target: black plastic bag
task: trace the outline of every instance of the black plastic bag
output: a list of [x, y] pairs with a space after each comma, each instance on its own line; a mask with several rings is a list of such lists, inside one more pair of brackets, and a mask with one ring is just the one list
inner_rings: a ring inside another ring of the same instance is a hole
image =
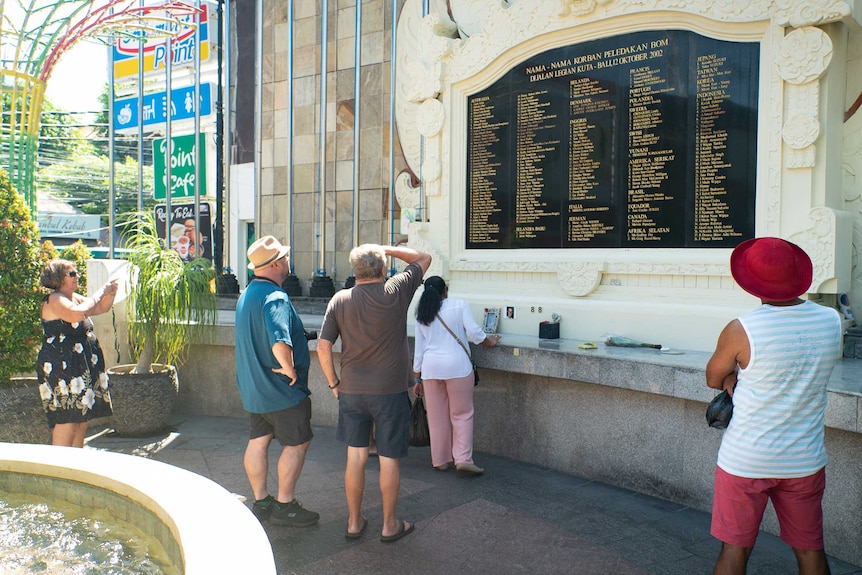
[[725, 429], [728, 425], [731, 419], [733, 412], [733, 405], [732, 398], [726, 390], [716, 396], [710, 403], [706, 411], [706, 418], [709, 426], [718, 429]]
[[429, 431], [426, 411], [423, 398], [417, 397], [411, 408], [411, 416], [409, 432], [409, 442], [411, 446], [418, 447], [430, 446], [430, 435]]

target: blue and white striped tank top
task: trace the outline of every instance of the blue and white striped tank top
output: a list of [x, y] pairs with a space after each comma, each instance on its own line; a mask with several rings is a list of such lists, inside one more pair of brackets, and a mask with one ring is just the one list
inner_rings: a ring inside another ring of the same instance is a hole
[[738, 372], [738, 383], [733, 396], [734, 410], [730, 424], [724, 433], [718, 455], [718, 466], [732, 475], [751, 478], [793, 478], [811, 475], [827, 464], [827, 457], [823, 440], [826, 403], [826, 386], [832, 370], [841, 355], [841, 329], [840, 318], [835, 310], [806, 301], [796, 306], [774, 306], [766, 304], [738, 319], [748, 336], [751, 352], [749, 365]]

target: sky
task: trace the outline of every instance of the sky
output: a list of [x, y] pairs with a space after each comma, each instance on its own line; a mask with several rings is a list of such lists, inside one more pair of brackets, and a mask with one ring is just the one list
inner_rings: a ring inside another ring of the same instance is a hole
[[98, 111], [100, 107], [98, 98], [106, 83], [108, 74], [107, 65], [109, 48], [102, 44], [81, 40], [66, 53], [56, 65], [47, 85], [46, 98], [50, 102], [68, 112], [91, 112]]

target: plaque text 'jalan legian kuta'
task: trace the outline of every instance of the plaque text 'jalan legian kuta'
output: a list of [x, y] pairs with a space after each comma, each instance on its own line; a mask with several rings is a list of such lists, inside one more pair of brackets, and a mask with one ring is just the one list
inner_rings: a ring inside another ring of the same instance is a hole
[[492, 86], [468, 98], [466, 247], [470, 249], [588, 247], [731, 247], [754, 235], [754, 222], [759, 44], [719, 41], [685, 31], [649, 31], [550, 50], [516, 66]]

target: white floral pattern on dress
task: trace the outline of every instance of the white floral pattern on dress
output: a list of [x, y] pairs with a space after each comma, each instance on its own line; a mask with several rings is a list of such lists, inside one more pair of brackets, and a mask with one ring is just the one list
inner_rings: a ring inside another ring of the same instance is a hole
[[87, 389], [83, 395], [81, 401], [88, 409], [92, 409], [95, 402], [95, 392], [91, 389]]
[[43, 401], [50, 400], [53, 396], [52, 390], [45, 382], [39, 385], [40, 396]]
[[94, 334], [92, 320], [86, 320], [73, 324], [57, 319], [42, 321], [44, 334], [43, 345], [39, 352], [36, 371], [39, 379], [39, 392], [43, 408], [47, 415], [49, 426], [66, 423], [86, 422], [95, 417], [109, 416], [112, 412], [111, 399], [102, 351]]
[[84, 378], [79, 376], [72, 379], [70, 383], [71, 385], [71, 390], [73, 394], [77, 395], [81, 393], [84, 389]]

